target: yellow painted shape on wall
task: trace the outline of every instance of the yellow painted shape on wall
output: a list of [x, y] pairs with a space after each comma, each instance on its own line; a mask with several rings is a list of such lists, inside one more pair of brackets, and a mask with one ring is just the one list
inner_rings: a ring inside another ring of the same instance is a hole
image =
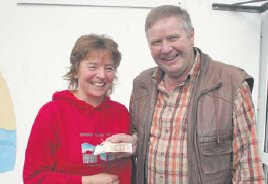
[[0, 128], [2, 128], [10, 130], [15, 130], [16, 128], [16, 123], [15, 115], [14, 111], [11, 97], [6, 83], [1, 73], [0, 74]]

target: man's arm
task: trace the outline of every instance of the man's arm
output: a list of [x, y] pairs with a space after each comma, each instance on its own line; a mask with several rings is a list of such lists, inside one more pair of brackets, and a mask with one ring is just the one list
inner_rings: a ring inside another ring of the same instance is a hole
[[255, 111], [249, 87], [247, 83], [244, 81], [241, 87], [237, 92], [237, 95], [234, 102], [233, 120], [234, 126], [233, 152], [233, 168], [234, 172], [233, 177], [233, 183], [264, 183], [264, 177], [261, 159], [259, 152], [257, 135], [256, 126]]

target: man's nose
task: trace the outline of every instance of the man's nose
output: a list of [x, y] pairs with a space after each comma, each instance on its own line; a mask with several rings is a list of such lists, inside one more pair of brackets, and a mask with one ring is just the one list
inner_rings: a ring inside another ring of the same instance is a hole
[[171, 43], [166, 42], [168, 41], [163, 41], [162, 45], [161, 50], [163, 53], [167, 53], [172, 50], [172, 48], [170, 44]]

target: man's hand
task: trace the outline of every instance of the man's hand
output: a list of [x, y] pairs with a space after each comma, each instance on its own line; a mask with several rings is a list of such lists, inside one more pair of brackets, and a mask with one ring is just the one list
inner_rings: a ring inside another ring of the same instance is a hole
[[136, 153], [137, 145], [137, 137], [136, 135], [132, 135], [132, 136], [126, 134], [120, 133], [119, 134], [113, 135], [112, 136], [107, 138], [105, 141], [108, 141], [112, 143], [131, 143], [132, 145], [132, 153], [125, 153], [121, 152], [117, 153], [108, 153], [110, 154], [117, 158], [129, 157], [130, 156]]

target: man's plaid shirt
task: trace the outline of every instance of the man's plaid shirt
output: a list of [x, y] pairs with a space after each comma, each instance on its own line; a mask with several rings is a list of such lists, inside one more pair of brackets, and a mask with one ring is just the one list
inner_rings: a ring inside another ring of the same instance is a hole
[[[184, 82], [179, 85], [171, 92], [167, 92], [159, 70], [154, 73], [154, 79], [158, 84], [158, 91], [159, 91], [151, 128], [150, 137], [150, 143], [146, 169], [147, 175], [147, 184], [188, 183], [188, 178], [191, 173], [188, 173], [187, 142], [187, 123], [186, 125], [187, 110], [193, 89], [193, 80], [198, 76], [200, 68], [200, 57], [197, 51], [193, 67]], [[245, 81], [237, 91], [237, 95], [234, 102], [233, 119], [234, 126], [233, 149], [233, 166], [234, 170], [233, 183], [264, 183], [264, 178], [260, 156], [258, 151], [256, 129], [255, 111], [248, 84]]]

